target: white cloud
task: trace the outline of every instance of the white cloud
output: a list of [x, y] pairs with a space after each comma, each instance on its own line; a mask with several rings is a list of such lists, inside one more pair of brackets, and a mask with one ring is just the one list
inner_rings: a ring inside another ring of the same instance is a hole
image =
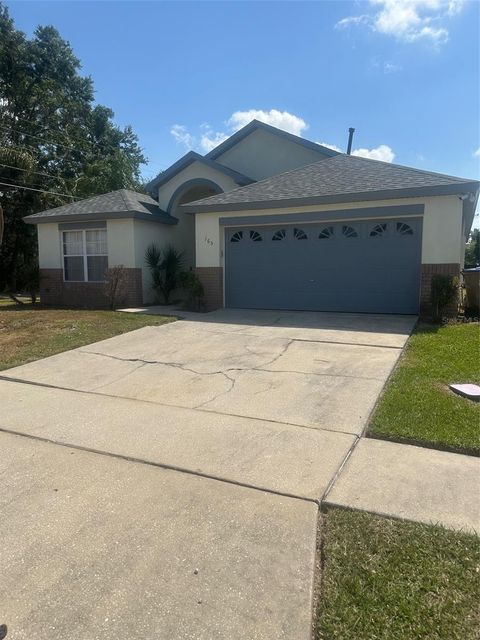
[[201, 128], [203, 132], [200, 138], [199, 146], [204, 152], [208, 152], [220, 144], [229, 137], [229, 134], [222, 132], [214, 132], [208, 124], [203, 124]]
[[284, 130], [295, 135], [300, 136], [308, 127], [307, 123], [300, 117], [285, 111], [281, 111], [274, 109], [268, 111], [252, 109], [244, 111], [235, 111], [226, 123], [233, 131], [237, 131], [254, 119]]
[[352, 26], [356, 26], [364, 24], [370, 26], [371, 20], [370, 16], [366, 15], [360, 15], [358, 16], [350, 16], [342, 19], [336, 23], [335, 28], [346, 28]]
[[225, 131], [214, 131], [208, 123], [203, 123], [200, 127], [200, 135], [192, 135], [185, 126], [177, 124], [173, 125], [170, 132], [175, 139], [177, 143], [181, 144], [188, 149], [198, 149], [204, 152], [208, 152], [220, 144], [231, 135], [254, 119], [256, 119], [286, 131], [295, 135], [301, 136], [308, 127], [307, 123], [300, 117], [286, 111], [281, 111], [274, 109], [268, 111], [255, 109], [241, 111], [235, 111], [225, 123], [226, 126]]
[[370, 68], [376, 70], [380, 70], [386, 75], [402, 71], [403, 67], [399, 64], [393, 62], [389, 60], [383, 60], [377, 56], [372, 59], [370, 63]]
[[383, 70], [384, 74], [388, 74], [395, 73], [402, 70], [402, 66], [388, 61], [383, 62]]
[[[352, 150], [352, 155], [387, 162], [391, 162], [395, 159], [395, 154], [391, 148], [388, 145], [382, 144], [377, 147], [370, 149], [364, 148], [360, 148]], [[344, 152], [336, 145], [326, 142], [318, 142], [318, 144], [342, 153]]]
[[356, 149], [352, 151], [352, 155], [390, 163], [395, 159], [395, 154], [391, 148], [388, 145], [382, 144], [377, 147], [372, 149], [362, 148]]
[[464, 0], [367, 0], [372, 12], [357, 16], [349, 16], [339, 21], [335, 26], [339, 28], [345, 28], [362, 25], [368, 26], [373, 31], [394, 37], [405, 42], [425, 41], [437, 46], [444, 44], [449, 38], [449, 32], [445, 25], [449, 18], [460, 12], [465, 4]]
[[175, 138], [176, 142], [183, 145], [188, 149], [192, 149], [196, 143], [195, 139], [188, 131], [184, 125], [174, 124], [170, 130], [171, 135]]
[[325, 142], [318, 142], [317, 144], [328, 148], [338, 152], [342, 152], [342, 151], [337, 145]]
[[476, 157], [480, 158], [480, 147], [475, 150], [477, 151], [474, 151], [473, 156]]

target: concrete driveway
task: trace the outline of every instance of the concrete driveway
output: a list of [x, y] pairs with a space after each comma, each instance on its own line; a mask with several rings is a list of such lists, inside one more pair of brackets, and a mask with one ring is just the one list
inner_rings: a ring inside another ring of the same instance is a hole
[[3, 521], [11, 524], [1, 546], [7, 568], [0, 594], [6, 624], [10, 621], [13, 638], [132, 638], [286, 638], [300, 640], [310, 636], [318, 504], [361, 432], [415, 322], [413, 317], [225, 310], [158, 327], [149, 327], [3, 372], [0, 380], [2, 460], [9, 491], [2, 492]]

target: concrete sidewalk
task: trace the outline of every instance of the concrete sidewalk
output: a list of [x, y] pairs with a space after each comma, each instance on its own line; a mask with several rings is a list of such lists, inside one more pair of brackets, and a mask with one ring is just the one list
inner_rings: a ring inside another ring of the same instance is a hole
[[11, 640], [225, 640], [259, 639], [310, 640], [311, 610], [317, 515], [315, 504], [103, 455], [85, 452], [24, 437], [0, 433], [0, 472], [2, 479], [0, 506], [2, 517], [1, 537], [0, 624], [6, 624]]
[[325, 504], [362, 510], [392, 517], [430, 524], [440, 524], [448, 528], [480, 533], [480, 458], [367, 438], [361, 438], [325, 499]]

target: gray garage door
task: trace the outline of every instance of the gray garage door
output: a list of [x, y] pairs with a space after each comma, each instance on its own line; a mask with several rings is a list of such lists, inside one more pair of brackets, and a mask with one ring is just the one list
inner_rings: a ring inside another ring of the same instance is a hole
[[412, 313], [418, 312], [420, 278], [422, 218], [395, 219], [333, 223], [226, 228], [225, 275], [226, 306], [241, 308], [341, 311], [348, 312]]

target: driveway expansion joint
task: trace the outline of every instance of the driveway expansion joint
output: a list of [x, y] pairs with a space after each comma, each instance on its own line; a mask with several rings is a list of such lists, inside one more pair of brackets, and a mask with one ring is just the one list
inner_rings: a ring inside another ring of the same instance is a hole
[[290, 422], [281, 421], [271, 418], [240, 414], [223, 412], [207, 408], [196, 409], [195, 407], [187, 407], [183, 405], [154, 401], [145, 399], [133, 398], [91, 390], [76, 389], [72, 387], [68, 387], [11, 377], [4, 376], [0, 374], [0, 381], [9, 382], [15, 384], [20, 384], [29, 385], [81, 394], [117, 399], [121, 401], [143, 403], [155, 406], [161, 406], [190, 411], [198, 411], [220, 416], [230, 416], [245, 421], [257, 420], [278, 425], [284, 425], [301, 429], [331, 433], [336, 433], [349, 436], [357, 435], [356, 433], [342, 430], [302, 424], [290, 421]]
[[176, 472], [223, 483], [242, 487], [256, 491], [307, 502], [315, 504], [319, 509], [321, 501], [315, 498], [311, 498], [248, 483], [238, 481], [213, 474], [209, 474], [198, 470], [193, 470], [178, 466], [169, 464], [107, 451], [100, 449], [83, 446], [57, 440], [43, 436], [25, 433], [0, 426], [0, 432], [69, 449], [73, 449], [112, 458], [121, 460], [132, 463], [156, 467], [163, 470]]

